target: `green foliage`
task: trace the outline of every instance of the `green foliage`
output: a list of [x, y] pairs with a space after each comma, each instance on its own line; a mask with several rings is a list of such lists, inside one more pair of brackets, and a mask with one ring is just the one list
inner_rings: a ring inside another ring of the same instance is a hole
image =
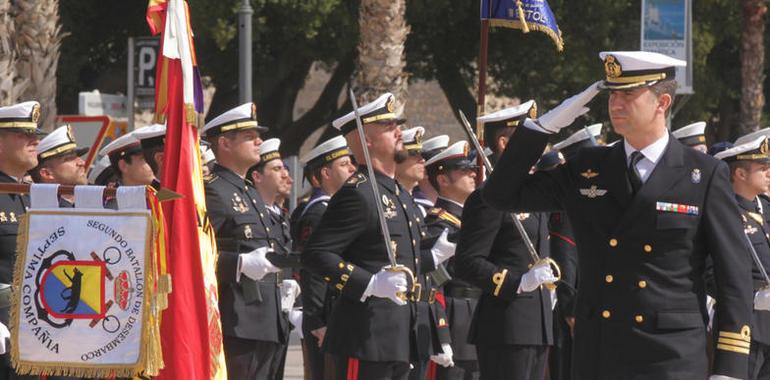
[[[550, 4], [556, 16], [565, 41], [565, 51], [559, 54], [547, 35], [534, 31], [524, 35], [520, 30], [494, 28], [490, 31], [488, 72], [496, 81], [493, 88], [503, 95], [537, 99], [542, 113], [562, 100], [602, 77], [603, 71], [598, 51], [639, 49], [640, 0], [550, 0]], [[253, 8], [253, 55], [254, 97], [259, 106], [260, 119], [276, 131], [292, 126], [293, 104], [312, 63], [320, 61], [329, 67], [351, 57], [358, 41], [358, 1], [340, 0], [250, 0]], [[80, 0], [61, 4], [63, 30], [71, 35], [64, 40], [59, 68], [59, 105], [62, 112], [77, 112], [77, 92], [97, 88], [105, 92], [125, 92], [126, 38], [150, 35], [145, 21], [146, 1]], [[407, 20], [411, 28], [406, 47], [407, 69], [414, 79], [439, 80], [451, 104], [472, 114], [479, 43], [479, 0], [408, 0]], [[719, 139], [733, 138], [732, 130], [736, 127], [740, 96], [740, 64], [739, 49], [741, 21], [740, 8], [735, 0], [693, 0], [694, 87], [696, 92], [672, 121], [675, 128], [696, 120], [709, 120]], [[211, 112], [215, 114], [236, 104], [238, 79], [237, 20], [240, 0], [189, 0], [198, 56], [203, 75], [211, 76], [218, 89]], [[586, 122], [607, 121], [606, 97], [601, 96], [592, 103], [592, 111]], [[320, 126], [329, 120], [312, 122]]]

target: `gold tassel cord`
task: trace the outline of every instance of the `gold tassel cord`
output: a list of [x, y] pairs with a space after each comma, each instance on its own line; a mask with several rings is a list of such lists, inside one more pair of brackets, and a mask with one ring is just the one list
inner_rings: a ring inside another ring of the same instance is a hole
[[517, 0], [516, 4], [517, 6], [519, 22], [520, 22], [522, 26], [521, 30], [525, 33], [529, 33], [529, 27], [527, 22], [525, 16], [523, 8], [523, 4], [521, 0]]

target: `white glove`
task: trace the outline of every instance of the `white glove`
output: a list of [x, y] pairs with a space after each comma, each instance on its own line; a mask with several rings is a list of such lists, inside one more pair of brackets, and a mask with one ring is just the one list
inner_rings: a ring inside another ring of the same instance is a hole
[[298, 308], [293, 308], [288, 313], [288, 319], [291, 324], [295, 329], [302, 340], [304, 338], [302, 328], [303, 315], [302, 310]]
[[538, 118], [537, 121], [542, 128], [551, 133], [557, 133], [563, 128], [573, 123], [575, 119], [589, 111], [589, 108], [585, 107], [600, 91], [598, 86], [602, 81], [597, 81], [589, 86], [582, 92], [563, 101], [559, 105]]
[[11, 335], [8, 329], [4, 324], [0, 322], [0, 354], [5, 354], [6, 352], [6, 339], [10, 339]]
[[299, 285], [295, 280], [283, 280], [280, 286], [281, 302], [281, 310], [287, 313], [291, 311], [297, 297], [301, 292]]
[[754, 309], [759, 310], [770, 311], [770, 289], [764, 288], [766, 289], [761, 289], [756, 292], [754, 298]]
[[522, 275], [519, 287], [516, 294], [523, 292], [529, 292], [539, 288], [543, 283], [553, 283], [557, 280], [552, 271], [550, 264], [544, 262], [531, 267], [529, 271]]
[[438, 353], [440, 354], [430, 356], [430, 360], [445, 368], [452, 367], [456, 364], [453, 361], [453, 353], [452, 349], [450, 345], [442, 342], [441, 346], [443, 353]]
[[437, 266], [450, 258], [455, 255], [456, 244], [451, 242], [447, 240], [448, 233], [448, 229], [444, 229], [444, 230], [435, 243], [431, 249], [431, 253], [433, 257], [434, 262]]
[[382, 298], [387, 298], [399, 305], [406, 305], [407, 302], [397, 297], [397, 293], [405, 293], [407, 289], [407, 279], [405, 273], [401, 272], [389, 271], [385, 269], [381, 269], [379, 272], [373, 275], [363, 295], [362, 301], [371, 296]]
[[260, 247], [248, 253], [242, 254], [239, 255], [239, 261], [240, 273], [256, 281], [260, 280], [269, 273], [275, 273], [280, 271], [280, 268], [274, 266], [266, 257], [266, 253], [270, 250], [266, 247]]
[[743, 380], [741, 379], [732, 377], [721, 375], [711, 375], [709, 378], [709, 380]]

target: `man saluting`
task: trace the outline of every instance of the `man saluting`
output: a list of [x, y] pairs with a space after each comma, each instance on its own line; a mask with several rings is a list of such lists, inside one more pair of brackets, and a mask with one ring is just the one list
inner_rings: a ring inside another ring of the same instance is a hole
[[[668, 134], [665, 123], [676, 91], [675, 68], [686, 63], [654, 52], [602, 52], [606, 77], [536, 120], [525, 120], [525, 128], [517, 129], [483, 191], [484, 199], [496, 208], [519, 211], [565, 210], [573, 224], [579, 255], [579, 276], [581, 283], [576, 300], [573, 372], [576, 379], [701, 379], [707, 377], [705, 285], [703, 277], [706, 257], [713, 258], [717, 289], [719, 322], [715, 329], [719, 337], [715, 357], [713, 379], [745, 378], [749, 354], [752, 289], [750, 279], [750, 260], [737, 205], [732, 193], [727, 165], [684, 146]], [[547, 143], [549, 135], [572, 123], [601, 88], [609, 90], [609, 113], [614, 130], [624, 138], [612, 147], [586, 148], [554, 170], [528, 173]]]

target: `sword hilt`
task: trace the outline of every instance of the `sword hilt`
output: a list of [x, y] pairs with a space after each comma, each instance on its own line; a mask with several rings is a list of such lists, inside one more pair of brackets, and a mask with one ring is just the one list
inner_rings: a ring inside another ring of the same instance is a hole
[[559, 266], [556, 261], [549, 257], [539, 259], [534, 265], [545, 264], [549, 265], [552, 269], [554, 276], [557, 279], [553, 282], [548, 282], [543, 285], [549, 290], [554, 290], [557, 288], [557, 284], [561, 279], [561, 271]]
[[385, 270], [391, 272], [400, 272], [405, 274], [407, 279], [407, 283], [408, 283], [406, 292], [397, 292], [396, 297], [404, 301], [412, 300], [415, 301], [419, 301], [419, 297], [421, 289], [421, 285], [417, 282], [413, 272], [407, 267], [398, 263], [397, 265], [389, 265], [384, 267]]

